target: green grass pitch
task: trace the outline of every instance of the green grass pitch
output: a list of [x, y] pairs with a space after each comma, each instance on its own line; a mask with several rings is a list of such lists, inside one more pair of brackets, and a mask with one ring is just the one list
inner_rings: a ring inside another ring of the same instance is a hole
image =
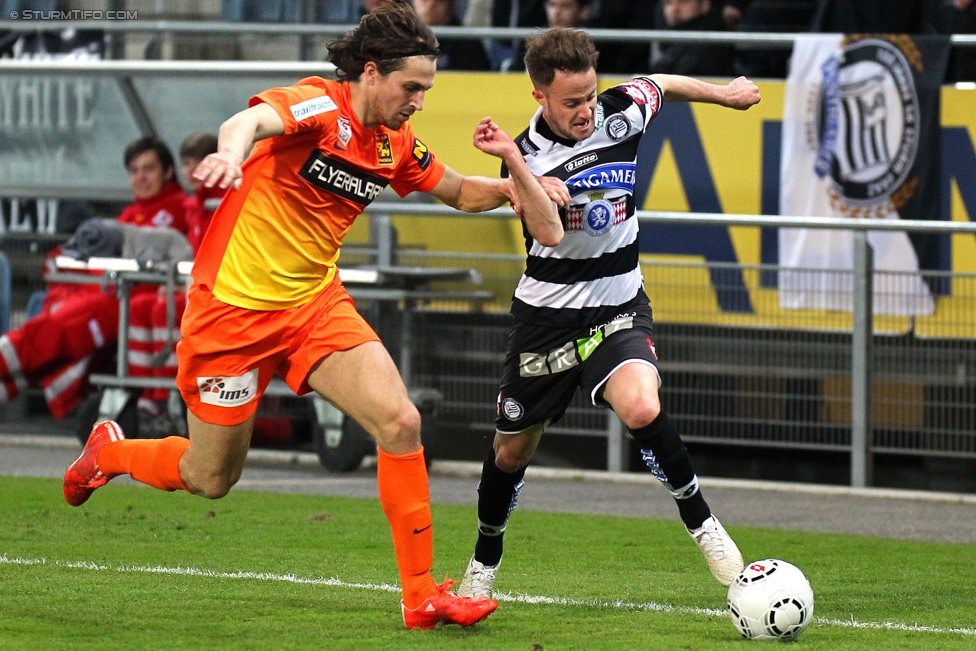
[[[0, 649], [523, 649], [527, 651], [570, 649], [745, 649], [770, 642], [747, 642], [737, 635], [725, 612], [725, 589], [712, 579], [698, 551], [677, 521], [515, 511], [506, 540], [506, 554], [497, 584], [501, 604], [494, 616], [472, 628], [442, 627], [432, 631], [406, 631], [400, 618], [396, 570], [388, 527], [376, 500], [235, 491], [217, 502], [135, 486], [107, 485], [81, 508], [70, 508], [60, 497], [60, 481], [2, 477], [0, 487]], [[815, 620], [794, 645], [798, 649], [976, 649], [976, 545], [913, 542], [730, 526], [747, 559], [782, 558], [804, 569], [816, 593]], [[460, 577], [475, 541], [475, 508], [435, 505], [435, 577]]]

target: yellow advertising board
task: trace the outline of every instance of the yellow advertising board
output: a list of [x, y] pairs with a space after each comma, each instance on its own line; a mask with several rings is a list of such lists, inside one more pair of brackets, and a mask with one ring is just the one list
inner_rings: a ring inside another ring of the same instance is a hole
[[[761, 82], [762, 102], [748, 111], [735, 111], [713, 105], [665, 105], [659, 118], [670, 112], [676, 117], [664, 125], [664, 135], [651, 160], [642, 157], [638, 166], [651, 166], [645, 187], [635, 188], [635, 197], [642, 197], [641, 209], [772, 215], [768, 194], [778, 184], [779, 128], [783, 113], [785, 82]], [[699, 231], [664, 231], [672, 241], [642, 243], [645, 280], [657, 320], [746, 326], [849, 330], [852, 316], [848, 312], [825, 310], [788, 310], [780, 307], [777, 288], [763, 282], [761, 271], [748, 268], [736, 270], [737, 297], [716, 284], [716, 275], [701, 267], [703, 261], [755, 266], [764, 262], [762, 228], [698, 227]], [[482, 117], [489, 116], [513, 136], [524, 130], [537, 105], [531, 95], [531, 83], [524, 74], [479, 74], [446, 72], [438, 74], [434, 88], [427, 93], [424, 110], [411, 118], [415, 132], [444, 163], [464, 174], [498, 175], [500, 161], [476, 150], [471, 143], [474, 127]], [[944, 210], [954, 222], [976, 221], [976, 133], [976, 91], [947, 87], [942, 89], [942, 141]], [[515, 220], [421, 218], [395, 218], [401, 244], [432, 251], [524, 255], [521, 225]], [[876, 317], [875, 330], [935, 337], [976, 337], [976, 279], [956, 278], [947, 294], [937, 297], [935, 315], [922, 317]], [[951, 272], [976, 275], [976, 236], [953, 235], [951, 247]], [[517, 280], [518, 268], [512, 267], [512, 278], [497, 280], [498, 307], [504, 309]], [[366, 240], [367, 230], [360, 225], [352, 234], [354, 239]], [[601, 89], [619, 83], [622, 79], [601, 78]], [[651, 135], [658, 127], [658, 117], [648, 130]], [[700, 246], [708, 249], [705, 254], [695, 253]]]

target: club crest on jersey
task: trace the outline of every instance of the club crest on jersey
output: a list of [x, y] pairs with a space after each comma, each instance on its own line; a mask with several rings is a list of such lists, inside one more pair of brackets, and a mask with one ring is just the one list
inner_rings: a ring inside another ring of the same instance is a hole
[[385, 133], [376, 134], [376, 145], [378, 157], [378, 164], [382, 166], [392, 166], [394, 162], [392, 147], [389, 134]]
[[201, 402], [207, 404], [223, 407], [234, 407], [246, 404], [256, 396], [258, 375], [257, 369], [254, 369], [240, 376], [197, 377], [197, 383]]
[[337, 141], [343, 146], [347, 146], [351, 139], [352, 135], [352, 131], [349, 118], [345, 116], [341, 116], [337, 119], [338, 129]]
[[583, 208], [582, 221], [582, 225], [585, 232], [592, 236], [599, 236], [607, 232], [614, 223], [614, 207], [610, 202], [603, 198], [603, 193], [594, 193], [589, 195], [591, 201]]
[[614, 114], [606, 122], [605, 131], [608, 137], [614, 141], [619, 141], [626, 137], [631, 128], [631, 124], [627, 118], [620, 114]]

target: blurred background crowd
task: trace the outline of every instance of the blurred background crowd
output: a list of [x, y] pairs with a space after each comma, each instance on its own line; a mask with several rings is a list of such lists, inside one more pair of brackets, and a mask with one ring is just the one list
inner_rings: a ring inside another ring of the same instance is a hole
[[[829, 32], [833, 33], [976, 34], [976, 2], [969, 0], [706, 0], [412, 0], [419, 13], [431, 26], [536, 28], [554, 26], [618, 30], [658, 30], [761, 33]], [[74, 0], [3, 0], [3, 19], [15, 11], [61, 11], [71, 9], [136, 10], [140, 19], [217, 20], [268, 23], [323, 24], [350, 24], [389, 0], [108, 0], [89, 2]], [[603, 74], [672, 73], [705, 76], [745, 75], [762, 78], [784, 78], [791, 48], [694, 41], [615, 42], [603, 39], [600, 45], [600, 69]], [[521, 39], [442, 38], [441, 70], [521, 70]], [[40, 35], [11, 30], [0, 32], [0, 56], [17, 56], [17, 52], [93, 50], [105, 49], [98, 31]], [[278, 58], [270, 47], [209, 35], [206, 39], [184, 36], [184, 54], [165, 58], [237, 59]], [[955, 47], [946, 82], [976, 81], [976, 47]], [[162, 58], [161, 38], [150, 39], [141, 52], [145, 58]]]

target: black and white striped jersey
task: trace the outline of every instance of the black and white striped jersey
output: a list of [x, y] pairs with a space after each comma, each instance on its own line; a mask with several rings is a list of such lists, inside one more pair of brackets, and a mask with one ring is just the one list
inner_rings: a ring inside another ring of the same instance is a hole
[[660, 109], [663, 97], [661, 89], [649, 78], [637, 78], [601, 93], [597, 101], [594, 134], [582, 141], [567, 140], [556, 135], [542, 118], [541, 107], [533, 117], [528, 128], [515, 139], [532, 173], [557, 177], [565, 181], [572, 197], [569, 208], [559, 210], [565, 233], [561, 242], [555, 247], [546, 247], [535, 241], [524, 228], [527, 256], [526, 270], [514, 293], [512, 315], [523, 321], [542, 325], [569, 326], [608, 321], [622, 311], [637, 305], [648, 305], [639, 266], [638, 229], [633, 196], [639, 140], [653, 117]]

